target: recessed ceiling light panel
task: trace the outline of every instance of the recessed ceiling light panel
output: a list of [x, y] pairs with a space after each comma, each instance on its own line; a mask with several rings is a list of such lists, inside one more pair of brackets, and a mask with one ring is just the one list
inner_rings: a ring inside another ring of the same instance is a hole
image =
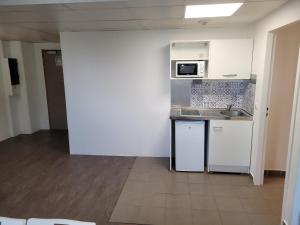
[[186, 6], [185, 14], [185, 18], [199, 18], [218, 17], [224, 17], [233, 15], [243, 4], [244, 3], [227, 3], [225, 4], [219, 4], [199, 5], [190, 5]]

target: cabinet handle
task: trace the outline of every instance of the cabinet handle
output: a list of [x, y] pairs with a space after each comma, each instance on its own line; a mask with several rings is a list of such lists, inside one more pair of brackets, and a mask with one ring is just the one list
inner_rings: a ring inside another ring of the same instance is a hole
[[228, 77], [234, 77], [238, 75], [236, 74], [225, 74], [221, 76]]

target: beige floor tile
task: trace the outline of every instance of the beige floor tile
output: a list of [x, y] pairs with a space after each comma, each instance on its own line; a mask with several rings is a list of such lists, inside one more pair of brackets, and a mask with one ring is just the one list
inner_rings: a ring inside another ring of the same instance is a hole
[[167, 189], [166, 193], [169, 194], [188, 194], [189, 192], [189, 185], [188, 183], [178, 182], [169, 182], [167, 185]]
[[165, 212], [165, 225], [191, 225], [192, 223], [192, 214], [191, 210], [185, 209], [166, 209]]
[[139, 181], [144, 182], [148, 181], [149, 177], [149, 172], [132, 171], [131, 171], [128, 177], [127, 181]]
[[279, 225], [281, 224], [281, 220], [279, 215], [264, 214], [249, 214], [250, 221], [252, 222], [252, 225]]
[[192, 173], [188, 174], [188, 179], [189, 183], [194, 183], [199, 184], [197, 183], [204, 184], [202, 183], [207, 184], [209, 183], [209, 175], [206, 173]]
[[166, 183], [168, 178], [168, 175], [169, 177], [171, 172], [164, 168], [163, 169], [159, 169], [155, 168], [157, 169], [153, 169], [148, 173], [149, 177], [148, 175], [148, 180], [146, 181], [153, 182], [159, 182]]
[[144, 193], [143, 196], [141, 203], [142, 206], [151, 207], [165, 207], [166, 203], [166, 195], [164, 194], [152, 194]]
[[220, 213], [221, 215], [222, 225], [252, 225], [252, 224], [247, 213], [239, 212], [222, 212]]
[[159, 168], [164, 169], [162, 168], [167, 168], [165, 162], [166, 164], [166, 159], [153, 157], [138, 157], [135, 161], [135, 162], [132, 168], [132, 171], [141, 172], [149, 172], [154, 169]]
[[193, 225], [222, 225], [219, 213], [217, 212], [206, 211], [200, 210], [194, 210], [192, 211], [193, 217]]
[[145, 173], [150, 172], [152, 168], [151, 161], [148, 159], [141, 158], [137, 158], [135, 161], [135, 162], [131, 170], [132, 171], [137, 172], [141, 172]]
[[145, 193], [151, 194], [151, 193], [153, 194], [160, 193], [162, 194], [167, 192], [167, 184], [160, 182], [145, 182], [145, 185], [143, 191]]
[[284, 186], [285, 178], [283, 177], [265, 177], [264, 181], [264, 185], [262, 186], [267, 187], [280, 187], [284, 188]]
[[211, 184], [216, 185], [232, 185], [232, 176], [234, 175], [226, 174], [209, 174], [209, 180]]
[[122, 192], [118, 200], [118, 204], [127, 205], [137, 206], [141, 206], [142, 205], [143, 195], [142, 193], [136, 192], [137, 193], [131, 192]]
[[166, 158], [161, 158], [159, 159], [158, 159], [153, 163], [152, 170], [159, 171], [160, 171], [164, 170], [169, 172], [169, 158], [165, 159]]
[[231, 184], [234, 185], [250, 186], [253, 186], [253, 182], [249, 175], [232, 175], [231, 178]]
[[182, 172], [178, 172], [172, 171], [167, 178], [166, 182], [167, 181], [169, 183], [188, 183], [188, 174], [190, 173]]
[[270, 205], [266, 200], [262, 199], [241, 198], [240, 200], [242, 204], [242, 205], [246, 212], [251, 213], [262, 213], [266, 214], [270, 213], [274, 213], [274, 206]]
[[124, 194], [125, 192], [138, 193], [143, 193], [146, 183], [141, 181], [130, 181], [128, 180], [125, 184], [123, 190]]
[[140, 212], [141, 207], [137, 206], [133, 206], [127, 205], [118, 204], [115, 208], [110, 219], [110, 222], [114, 222], [131, 223], [136, 223], [138, 220]]
[[268, 199], [282, 199], [283, 197], [283, 195], [284, 189], [280, 187], [278, 187], [272, 186], [274, 187], [266, 186], [262, 186], [261, 188], [261, 192], [263, 196], [263, 198]]
[[264, 202], [265, 200], [267, 206], [269, 207], [267, 208], [270, 208], [272, 214], [278, 215], [281, 214], [282, 210], [282, 203], [283, 203], [282, 199], [279, 199], [276, 198], [272, 199], [264, 199]]
[[182, 194], [178, 195], [166, 195], [166, 208], [184, 209], [191, 209], [191, 202], [190, 195], [188, 194]]
[[215, 196], [232, 197], [238, 197], [239, 191], [241, 188], [241, 186], [231, 185], [212, 185], [212, 189]]
[[150, 170], [150, 174], [156, 175], [154, 174], [160, 174], [166, 177], [167, 176], [169, 176], [173, 173], [167, 168], [152, 168], [151, 172]]
[[238, 192], [238, 197], [243, 198], [259, 198], [259, 199], [263, 198], [262, 192], [260, 187], [254, 186], [244, 186], [240, 188]]
[[204, 184], [200, 183], [190, 183], [189, 186], [189, 190], [190, 194], [194, 194], [207, 196], [211, 196], [213, 195], [213, 191], [211, 185], [203, 183]]
[[251, 179], [246, 175], [220, 174], [173, 172], [168, 171], [168, 166], [169, 160], [160, 158], [137, 158], [135, 162], [115, 208], [111, 217], [111, 222], [131, 223], [159, 225], [174, 225], [178, 224], [183, 225], [203, 225], [233, 225], [237, 224], [242, 225], [256, 225], [279, 225], [283, 190], [284, 179], [280, 178], [266, 178], [264, 186], [258, 188], [253, 185]]
[[201, 210], [217, 211], [218, 210], [215, 198], [214, 197], [204, 196], [193, 194], [191, 194], [191, 205], [192, 209]]
[[233, 212], [240, 212], [244, 211], [244, 209], [242, 205], [240, 200], [238, 198], [232, 197], [216, 197], [216, 202], [219, 210], [221, 211], [228, 212], [228, 211]]
[[141, 224], [161, 225], [164, 225], [165, 210], [164, 208], [152, 207], [141, 207], [139, 216], [138, 217], [138, 221], [137, 219], [136, 223]]

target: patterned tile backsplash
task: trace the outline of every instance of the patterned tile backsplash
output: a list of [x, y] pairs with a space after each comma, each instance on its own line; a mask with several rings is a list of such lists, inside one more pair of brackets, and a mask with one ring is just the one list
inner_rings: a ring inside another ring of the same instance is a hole
[[251, 114], [254, 114], [255, 94], [255, 90], [256, 86], [255, 83], [253, 83], [249, 82], [246, 88], [244, 95], [244, 103], [242, 107], [245, 110]]
[[203, 108], [226, 108], [228, 104], [232, 104], [234, 108], [241, 108], [252, 114], [253, 114], [253, 109], [255, 93], [255, 85], [252, 81], [248, 80], [236, 80], [232, 81], [218, 80], [194, 80], [191, 85], [191, 96], [190, 103], [192, 107]]

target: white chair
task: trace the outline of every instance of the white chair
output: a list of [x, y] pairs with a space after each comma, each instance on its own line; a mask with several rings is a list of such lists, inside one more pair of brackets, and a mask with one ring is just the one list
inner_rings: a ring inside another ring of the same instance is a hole
[[0, 217], [0, 225], [26, 225], [26, 220], [24, 219], [6, 218], [8, 217]]
[[72, 220], [60, 219], [45, 219], [31, 218], [27, 220], [27, 225], [96, 225], [96, 223], [90, 222], [85, 222]]

